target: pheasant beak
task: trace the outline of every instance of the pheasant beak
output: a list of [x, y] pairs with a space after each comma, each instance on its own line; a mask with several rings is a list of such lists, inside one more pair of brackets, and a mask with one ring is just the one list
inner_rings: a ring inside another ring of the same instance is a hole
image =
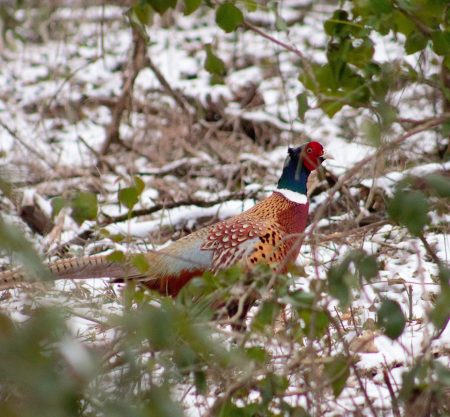
[[321, 157], [320, 156], [320, 161], [321, 163], [326, 160], [334, 160], [334, 157], [332, 155], [325, 151]]

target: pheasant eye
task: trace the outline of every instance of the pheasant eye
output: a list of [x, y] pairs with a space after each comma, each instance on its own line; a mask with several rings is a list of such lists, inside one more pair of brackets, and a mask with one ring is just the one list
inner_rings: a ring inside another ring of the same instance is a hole
[[309, 153], [313, 152], [312, 151], [312, 148], [307, 148], [306, 152]]

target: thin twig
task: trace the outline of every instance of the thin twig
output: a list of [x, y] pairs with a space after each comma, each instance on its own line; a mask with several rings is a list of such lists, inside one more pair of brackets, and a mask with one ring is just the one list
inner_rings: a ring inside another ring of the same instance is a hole
[[[359, 370], [354, 362], [350, 360], [349, 363], [350, 367], [352, 368], [356, 378], [359, 386], [364, 396], [366, 402], [370, 410], [373, 417], [377, 417], [377, 413], [364, 385], [360, 374]], [[351, 359], [352, 355], [348, 343], [345, 338], [340, 327], [334, 318], [330, 314], [329, 316], [330, 321], [334, 326], [342, 343], [346, 357]]]
[[357, 336], [361, 336], [359, 335], [361, 334], [357, 326], [352, 306], [350, 304], [350, 313], [353, 325]]
[[[78, 138], [87, 149], [94, 155], [97, 160], [97, 162], [101, 161], [101, 163], [105, 165], [108, 169], [110, 171], [116, 173], [116, 171], [113, 165], [106, 160], [102, 155], [91, 146], [87, 142], [81, 135], [78, 135]], [[95, 176], [99, 176], [100, 174], [96, 168], [94, 166], [93, 173]]]
[[339, 313], [336, 307], [334, 307], [335, 312], [337, 316], [341, 326], [343, 327], [341, 328], [345, 331], [347, 331], [343, 323]]
[[307, 59], [303, 53], [296, 47], [280, 40], [266, 33], [259, 28], [255, 26], [248, 21], [244, 21], [243, 26], [249, 29], [256, 33], [275, 44], [283, 48], [288, 51], [293, 52], [296, 56], [300, 58], [300, 62], [303, 68], [307, 74], [314, 84], [316, 84], [316, 78], [309, 59]]
[[244, 25], [244, 26], [268, 40], [295, 54], [304, 61], [306, 59], [303, 53], [295, 47], [284, 42], [266, 33], [257, 27], [245, 20]]
[[153, 62], [147, 54], [145, 62], [147, 66], [151, 69], [162, 86], [167, 92], [171, 96], [186, 115], [191, 120], [191, 115], [188, 108], [188, 102], [183, 98], [181, 94], [173, 89], [164, 76], [158, 68]]
[[106, 219], [97, 223], [102, 226], [126, 221], [132, 218], [149, 215], [159, 211], [164, 210], [187, 206], [195, 206], [205, 208], [214, 206], [228, 201], [237, 200], [253, 199], [257, 197], [259, 190], [254, 190], [248, 193], [244, 192], [239, 192], [230, 194], [225, 197], [221, 197], [214, 200], [207, 201], [193, 198], [179, 201], [162, 203], [156, 204], [149, 208], [133, 210], [132, 212], [117, 216], [109, 216], [103, 213]]
[[440, 266], [443, 264], [439, 258], [431, 247], [430, 245], [423, 234], [423, 233], [419, 235], [419, 238], [424, 246], [427, 253], [439, 267]]
[[388, 374], [386, 369], [384, 369], [383, 372], [383, 378], [385, 382], [389, 392], [391, 398], [392, 410], [395, 417], [400, 417], [401, 415], [399, 409], [397, 398], [395, 394]]
[[7, 125], [2, 121], [0, 121], [0, 126], [4, 128], [8, 133], [28, 151], [33, 155], [37, 156], [39, 160], [45, 163], [51, 170], [55, 170], [56, 168], [55, 164], [52, 163], [47, 160], [46, 156], [38, 151], [35, 146], [33, 146], [29, 145], [26, 141], [22, 139], [16, 130], [14, 130]]

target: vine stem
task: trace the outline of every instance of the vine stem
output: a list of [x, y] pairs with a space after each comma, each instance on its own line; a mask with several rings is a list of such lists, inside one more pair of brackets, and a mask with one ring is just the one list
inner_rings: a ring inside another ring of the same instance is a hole
[[306, 59], [303, 53], [295, 47], [276, 38], [268, 34], [252, 24], [247, 21], [244, 21], [243, 25], [247, 28], [274, 43], [289, 51], [294, 53], [295, 54], [304, 61], [306, 61]]
[[246, 20], [244, 20], [243, 25], [245, 27], [284, 49], [293, 53], [300, 58], [301, 64], [307, 75], [311, 79], [314, 84], [316, 84], [316, 78], [310, 62], [303, 53], [296, 47], [288, 43], [282, 41], [265, 32], [256, 26], [250, 23]]

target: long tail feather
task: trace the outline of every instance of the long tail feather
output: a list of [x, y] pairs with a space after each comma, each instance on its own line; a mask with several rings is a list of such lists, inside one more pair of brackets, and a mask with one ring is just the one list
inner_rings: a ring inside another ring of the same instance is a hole
[[[135, 278], [141, 275], [136, 269], [125, 264], [114, 263], [108, 260], [106, 256], [99, 255], [97, 256], [90, 256], [79, 258], [75, 258], [63, 259], [46, 265], [55, 279], [75, 279], [98, 278], [111, 278], [116, 279]], [[0, 272], [0, 290], [10, 289], [25, 283], [38, 281], [37, 277], [28, 276], [21, 268], [13, 270]]]

